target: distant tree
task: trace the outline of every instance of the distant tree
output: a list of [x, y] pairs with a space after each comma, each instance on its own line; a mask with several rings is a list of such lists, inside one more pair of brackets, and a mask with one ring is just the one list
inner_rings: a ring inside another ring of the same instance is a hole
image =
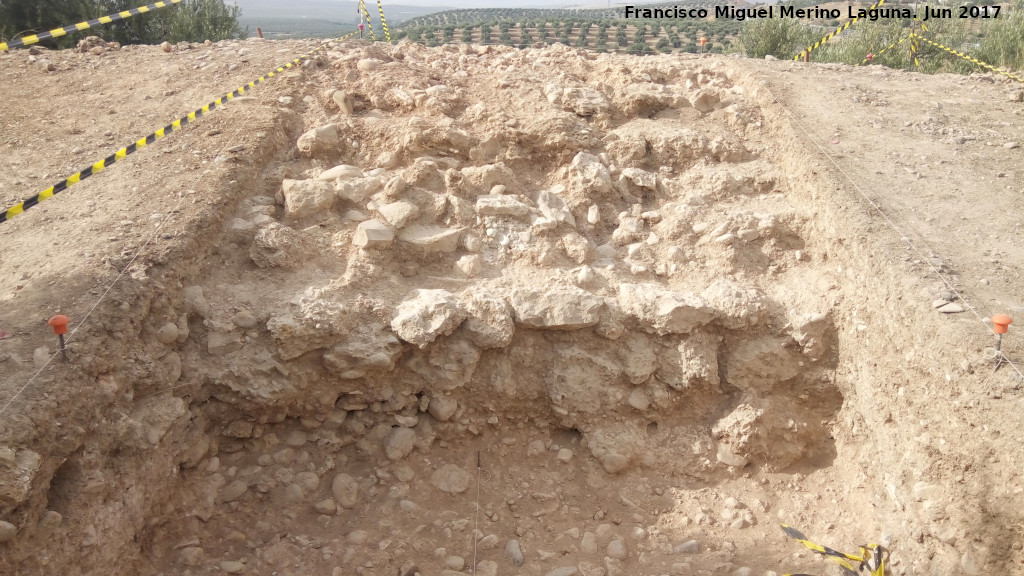
[[579, 47], [584, 48], [588, 46], [589, 24], [584, 24], [581, 28], [581, 30], [576, 42], [576, 46]]
[[461, 37], [461, 41], [465, 43], [470, 43], [473, 41], [472, 32], [472, 27], [467, 26], [462, 29]]
[[619, 47], [626, 47], [628, 44], [628, 39], [625, 27], [621, 24], [618, 28], [616, 35], [616, 40]]
[[533, 37], [529, 30], [525, 29], [522, 32], [520, 41], [519, 46], [521, 48], [526, 48], [533, 44]]
[[671, 45], [668, 39], [663, 37], [657, 41], [655, 48], [658, 52], [671, 52]]
[[541, 22], [537, 29], [538, 37], [541, 42], [545, 42], [547, 40], [548, 34], [547, 26], [547, 22]]
[[[244, 37], [247, 33], [238, 22], [241, 11], [237, 6], [226, 6], [223, 0], [185, 0], [179, 4], [92, 29], [87, 33], [100, 36], [109, 41], [117, 41], [123, 44], [153, 44], [163, 42], [218, 40]], [[0, 38], [10, 38], [28, 33], [36, 33], [137, 7], [139, 0], [0, 0]], [[72, 34], [62, 38], [43, 42], [51, 46], [66, 47], [76, 43], [86, 34]]]
[[646, 39], [646, 25], [642, 24], [637, 26], [634, 36], [634, 43]]
[[481, 37], [480, 42], [483, 44], [487, 44], [491, 42], [491, 28], [488, 24], [481, 25]]
[[627, 53], [637, 55], [641, 55], [652, 54], [653, 50], [644, 42], [637, 41], [628, 47]]

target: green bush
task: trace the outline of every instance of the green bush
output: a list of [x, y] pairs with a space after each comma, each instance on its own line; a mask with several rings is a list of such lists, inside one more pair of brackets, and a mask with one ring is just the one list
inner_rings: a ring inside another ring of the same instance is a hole
[[784, 59], [791, 58], [815, 40], [809, 39], [815, 34], [798, 23], [788, 19], [760, 19], [751, 21], [743, 28], [740, 37], [740, 42], [744, 52], [748, 57], [759, 58], [769, 55]]

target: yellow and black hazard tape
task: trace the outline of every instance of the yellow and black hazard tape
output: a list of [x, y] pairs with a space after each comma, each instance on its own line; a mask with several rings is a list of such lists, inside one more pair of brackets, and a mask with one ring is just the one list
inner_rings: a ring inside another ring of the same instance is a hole
[[0, 51], [4, 51], [22, 46], [34, 44], [46, 39], [60, 37], [67, 34], [88, 29], [103, 24], [107, 24], [121, 20], [169, 6], [181, 3], [184, 0], [165, 0], [156, 3], [104, 16], [91, 20], [55, 29], [36, 35], [29, 36], [6, 43], [0, 43]]
[[871, 61], [876, 57], [879, 57], [887, 51], [904, 42], [909, 39], [909, 36], [903, 38], [881, 50], [877, 53], [863, 59], [858, 65], [862, 65]]
[[[104, 159], [39, 193], [0, 213], [0, 223], [5, 222], [89, 177], [98, 173], [117, 162], [173, 132], [178, 131], [197, 119], [212, 112], [271, 78], [299, 64], [326, 48], [328, 44], [323, 44], [319, 48], [292, 61], [189, 114], [117, 151]], [[356, 34], [354, 32], [336, 39], [341, 40]]]
[[358, 8], [366, 20], [371, 39], [371, 41], [376, 41], [375, 33], [370, 14], [365, 4], [364, 0], [359, 0], [358, 4]]
[[976, 59], [968, 55], [935, 42], [917, 34], [913, 35], [920, 40], [982, 67], [1012, 79], [1016, 81], [1024, 83], [1024, 78], [1019, 77]]
[[392, 41], [382, 5], [381, 0], [377, 0], [378, 9], [384, 32], [387, 42], [390, 44]]
[[[857, 22], [862, 16], [858, 16], [841, 25], [818, 41], [793, 58], [794, 62], [799, 60], [812, 51], [822, 46], [834, 37], [841, 33]], [[868, 8], [869, 11], [879, 7], [888, 0], [880, 0]]]
[[[860, 555], [847, 554], [815, 543], [807, 539], [799, 530], [783, 524], [782, 529], [789, 536], [814, 552], [825, 556], [839, 565], [846, 576], [857, 576], [861, 570], [866, 570], [870, 576], [886, 576], [885, 567], [889, 559], [889, 550], [878, 544], [866, 544], [859, 547]], [[783, 576], [808, 576], [801, 574], [787, 574]], [[855, 568], [853, 562], [857, 563]]]

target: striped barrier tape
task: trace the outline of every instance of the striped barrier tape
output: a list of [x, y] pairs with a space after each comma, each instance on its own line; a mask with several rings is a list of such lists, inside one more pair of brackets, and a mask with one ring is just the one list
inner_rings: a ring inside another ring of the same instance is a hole
[[67, 34], [88, 29], [101, 24], [107, 24], [117, 21], [126, 19], [136, 15], [145, 13], [169, 6], [178, 4], [184, 0], [165, 0], [144, 6], [101, 17], [91, 20], [55, 29], [36, 35], [29, 36], [6, 43], [0, 43], [0, 51], [4, 51], [22, 46], [34, 44], [46, 39], [60, 37]]
[[[920, 47], [917, 41], [918, 37], [917, 33], [912, 29], [910, 34], [911, 44], [911, 57], [916, 67], [920, 67], [918, 56], [920, 49]], [[915, 25], [920, 25], [921, 29], [925, 31], [928, 31], [927, 25], [922, 22], [915, 15], [914, 20]]]
[[[831, 39], [844, 31], [857, 22], [862, 17], [858, 16], [841, 25], [818, 41], [793, 58], [794, 62], [799, 60], [812, 51], [822, 46]], [[880, 0], [868, 8], [868, 10], [875, 9], [883, 4], [888, 0]]]
[[[41, 192], [0, 213], [0, 223], [5, 222], [89, 177], [98, 173], [117, 162], [173, 132], [178, 131], [197, 119], [212, 112], [271, 78], [297, 65], [326, 48], [326, 43], [315, 50], [294, 60], [181, 118], [149, 135], [134, 142], [102, 160]], [[351, 33], [336, 39], [341, 40], [356, 34]]]
[[386, 39], [389, 44], [393, 42], [392, 41], [382, 5], [381, 0], [377, 0], [378, 9], [384, 32]]
[[376, 40], [374, 29], [368, 9], [366, 7], [364, 0], [359, 0], [358, 4], [358, 8], [364, 16], [367, 22], [367, 27], [369, 31], [371, 37], [371, 41], [375, 42]]
[[916, 38], [922, 41], [982, 67], [1017, 81], [1024, 83], [1024, 78], [1019, 77], [976, 59], [970, 56], [935, 42], [924, 37], [915, 34]]
[[857, 66], [863, 65], [873, 60], [873, 58], [880, 56], [889, 50], [900, 44], [901, 44], [909, 38], [909, 36], [903, 38], [881, 50], [877, 54], [870, 55], [861, 61]]
[[[859, 546], [860, 556], [845, 553], [820, 545], [809, 540], [799, 530], [783, 524], [782, 529], [789, 536], [814, 552], [820, 554], [837, 563], [841, 568], [845, 576], [857, 576], [861, 570], [866, 570], [870, 576], [886, 576], [885, 567], [889, 559], [889, 550], [878, 544], [867, 544]], [[787, 574], [783, 576], [808, 576], [801, 574]], [[858, 563], [855, 568], [854, 562]]]

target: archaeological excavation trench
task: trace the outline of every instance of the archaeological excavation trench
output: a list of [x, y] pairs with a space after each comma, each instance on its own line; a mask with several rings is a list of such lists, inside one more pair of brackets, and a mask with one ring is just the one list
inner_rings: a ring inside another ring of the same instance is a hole
[[[923, 442], [913, 427], [936, 397], [926, 393], [950, 362], [934, 352], [954, 336], [905, 326], [934, 323], [897, 299], [906, 281], [860, 234], [871, 216], [813, 159], [760, 86], [741, 66], [721, 61], [596, 56], [562, 47], [521, 51], [486, 48], [369, 47], [355, 43], [334, 48], [278, 88], [289, 98], [259, 135], [258, 162], [223, 175], [224, 201], [178, 248], [178, 254], [120, 284], [73, 356], [79, 370], [50, 374], [57, 389], [79, 391], [81, 402], [53, 405], [56, 424], [36, 421], [34, 438], [5, 426], [7, 471], [0, 515], [18, 531], [2, 548], [3, 573], [333, 575], [555, 575], [827, 573], [827, 565], [782, 534], [779, 523], [794, 525], [824, 544], [850, 550], [867, 540], [893, 547], [894, 574], [954, 574], [1014, 561], [992, 543], [1021, 513], [985, 504], [984, 464], [969, 472], [948, 464], [963, 456], [933, 446], [952, 424], [933, 419]], [[960, 476], [962, 487], [949, 493], [946, 477]]]

